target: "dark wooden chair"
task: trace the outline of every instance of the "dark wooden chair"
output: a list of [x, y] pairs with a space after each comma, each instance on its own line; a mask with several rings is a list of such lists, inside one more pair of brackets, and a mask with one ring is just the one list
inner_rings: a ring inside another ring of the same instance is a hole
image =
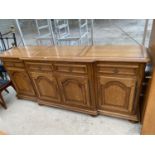
[[[16, 38], [15, 31], [14, 27], [11, 27], [9, 31], [5, 33], [2, 34], [0, 31], [0, 51], [1, 53], [10, 49], [14, 47], [17, 47], [17, 43]], [[7, 73], [1, 61], [0, 64], [0, 77], [3, 79], [7, 80]]]
[[[0, 52], [3, 52], [8, 50], [12, 48], [17, 46], [16, 38], [15, 33], [15, 31], [13, 27], [11, 27], [10, 31], [6, 33], [2, 34], [0, 31]], [[9, 80], [8, 77], [7, 73], [4, 67], [2, 62], [0, 62], [0, 105], [6, 109], [7, 109], [7, 107], [3, 98], [2, 93], [4, 91], [5, 91], [8, 93], [10, 92], [6, 89], [10, 86], [12, 86], [14, 88], [12, 81]]]
[[141, 110], [140, 115], [140, 119], [141, 123], [143, 122], [145, 110], [147, 105], [146, 104], [145, 99], [147, 94], [147, 90], [149, 85], [149, 83], [152, 77], [152, 73], [153, 69], [152, 63], [149, 63], [146, 65], [144, 77], [143, 81], [142, 86], [140, 97], [140, 101], [139, 99], [140, 105], [140, 112]]
[[13, 83], [9, 80], [6, 80], [0, 79], [0, 104], [3, 108], [7, 109], [7, 107], [2, 95], [2, 92], [5, 91], [8, 93], [10, 92], [6, 89], [10, 86], [12, 86], [14, 89], [14, 87]]

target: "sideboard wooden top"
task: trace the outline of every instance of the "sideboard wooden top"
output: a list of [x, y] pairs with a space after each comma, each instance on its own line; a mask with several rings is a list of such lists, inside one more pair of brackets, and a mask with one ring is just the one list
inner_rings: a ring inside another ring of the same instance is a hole
[[123, 45], [105, 45], [101, 46], [30, 46], [14, 48], [7, 51], [1, 54], [0, 53], [0, 58], [17, 58], [22, 59], [39, 60], [43, 60], [48, 61], [46, 60], [61, 61], [75, 61], [83, 62], [104, 61], [113, 61], [134, 62], [148, 62], [149, 60], [146, 50], [143, 46]]

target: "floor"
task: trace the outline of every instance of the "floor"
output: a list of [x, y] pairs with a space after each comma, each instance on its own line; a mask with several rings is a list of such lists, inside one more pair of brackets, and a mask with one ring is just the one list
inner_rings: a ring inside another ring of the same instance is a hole
[[94, 117], [87, 115], [79, 113], [46, 106], [40, 106], [35, 102], [28, 101], [24, 100], [20, 100], [15, 97], [15, 91], [11, 87], [8, 90], [11, 92], [8, 94], [4, 93], [4, 98], [6, 101], [8, 107], [7, 111], [0, 107], [0, 130], [8, 134], [14, 135], [41, 134], [83, 134], [90, 135], [99, 134], [110, 135], [108, 134], [117, 135], [136, 135], [140, 134], [140, 130], [141, 126], [137, 122], [136, 124], [132, 123], [127, 120], [120, 119], [104, 116], [100, 116]]

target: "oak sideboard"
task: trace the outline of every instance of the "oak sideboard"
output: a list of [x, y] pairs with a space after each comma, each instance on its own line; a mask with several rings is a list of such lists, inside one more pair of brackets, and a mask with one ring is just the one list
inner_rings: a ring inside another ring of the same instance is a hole
[[18, 98], [36, 101], [41, 105], [45, 105], [67, 109], [92, 115], [96, 115], [100, 114], [122, 118], [134, 121], [139, 121], [139, 99], [145, 66], [149, 59], [146, 51], [143, 46], [119, 45], [106, 45], [104, 46], [31, 46], [14, 48], [0, 55], [0, 57], [16, 89], [17, 95]]

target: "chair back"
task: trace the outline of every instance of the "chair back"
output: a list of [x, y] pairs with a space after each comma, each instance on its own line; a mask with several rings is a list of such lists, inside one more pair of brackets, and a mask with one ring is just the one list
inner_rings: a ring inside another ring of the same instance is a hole
[[17, 43], [16, 38], [15, 31], [14, 27], [11, 27], [9, 32], [3, 33], [3, 35], [0, 31], [0, 52], [6, 51], [14, 47], [17, 47]]
[[[3, 33], [3, 35], [0, 31], [0, 53], [1, 53], [10, 49], [14, 47], [17, 47], [16, 37], [15, 35], [15, 31], [14, 27], [11, 27], [9, 32]], [[7, 80], [8, 80], [8, 76], [6, 71], [1, 60], [0, 61], [0, 79]]]

